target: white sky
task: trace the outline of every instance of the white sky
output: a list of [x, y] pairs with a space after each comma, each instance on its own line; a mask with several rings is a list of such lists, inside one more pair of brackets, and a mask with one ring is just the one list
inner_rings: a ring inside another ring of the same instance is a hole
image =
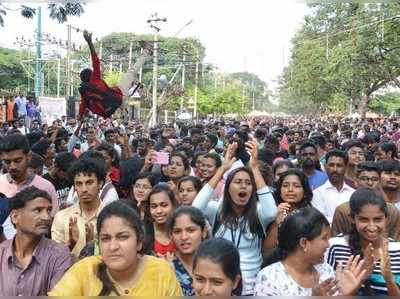
[[[94, 37], [100, 37], [112, 32], [153, 33], [146, 21], [155, 12], [169, 20], [162, 27], [161, 35], [174, 36], [188, 21], [193, 20], [177, 37], [183, 37], [192, 36], [200, 39], [206, 49], [206, 62], [212, 63], [218, 66], [221, 71], [227, 72], [248, 71], [256, 74], [272, 88], [276, 86], [276, 80], [281, 73], [284, 65], [288, 62], [290, 41], [296, 31], [300, 26], [307, 9], [304, 3], [294, 0], [96, 0], [86, 4], [86, 13], [79, 18], [71, 18], [70, 23], [74, 26], [87, 29], [94, 32]], [[0, 29], [0, 46], [12, 47], [16, 36], [23, 36], [32, 38], [36, 24], [36, 20], [27, 20], [19, 16], [18, 12], [9, 12], [5, 18], [5, 27]], [[49, 19], [46, 4], [42, 3], [43, 32], [47, 32], [66, 41], [67, 35], [66, 25], [60, 25], [55, 21]], [[80, 43], [84, 42], [81, 35], [73, 32], [73, 41]], [[17, 4], [5, 4], [16, 8]], [[33, 6], [39, 5], [37, 1]]]

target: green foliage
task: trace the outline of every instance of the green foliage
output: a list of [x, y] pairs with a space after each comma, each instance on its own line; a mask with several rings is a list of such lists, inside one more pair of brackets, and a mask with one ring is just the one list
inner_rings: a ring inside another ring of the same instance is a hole
[[[282, 110], [290, 111], [290, 105], [299, 105], [297, 101], [302, 101], [308, 105], [321, 103], [332, 111], [345, 111], [349, 106], [350, 98], [363, 116], [368, 103], [375, 92], [381, 88], [395, 84], [400, 86], [400, 82], [396, 79], [400, 76], [400, 50], [398, 37], [400, 33], [398, 18], [390, 18], [397, 15], [400, 7], [399, 3], [388, 3], [374, 4], [337, 2], [326, 4], [310, 4], [312, 11], [305, 19], [305, 23], [293, 39], [293, 46], [291, 59], [281, 78], [280, 97], [284, 99], [281, 105]], [[382, 23], [382, 18], [388, 19]]]
[[25, 78], [24, 71], [21, 64], [19, 63], [20, 59], [19, 51], [8, 49], [0, 48], [0, 89], [11, 89], [23, 87], [26, 82], [24, 79]]
[[108, 72], [104, 75], [104, 79], [108, 86], [115, 86], [119, 83], [122, 78], [124, 74], [119, 72]]
[[374, 111], [381, 113], [389, 114], [393, 112], [399, 112], [400, 110], [400, 92], [389, 92], [382, 95], [378, 95], [373, 98], [369, 104], [369, 108]]
[[[56, 20], [60, 23], [65, 23], [68, 19], [69, 16], [79, 16], [84, 13], [84, 3], [80, 3], [76, 2], [52, 3], [48, 4], [48, 8], [50, 12], [49, 18]], [[29, 6], [24, 5], [20, 5], [19, 10], [22, 16], [26, 18], [33, 18], [36, 13], [36, 9]], [[2, 3], [8, 2], [6, 1], [0, 0], [0, 26], [4, 26], [4, 18], [7, 14], [7, 10], [12, 10], [6, 6]]]

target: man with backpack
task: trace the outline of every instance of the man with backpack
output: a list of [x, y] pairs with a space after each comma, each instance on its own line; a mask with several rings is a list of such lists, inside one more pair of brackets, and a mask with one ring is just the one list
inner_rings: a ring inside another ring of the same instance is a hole
[[[118, 84], [113, 87], [109, 87], [102, 77], [100, 66], [100, 61], [95, 50], [92, 40], [92, 34], [85, 30], [83, 34], [84, 38], [88, 44], [91, 54], [93, 70], [88, 68], [81, 71], [80, 75], [81, 83], [79, 90], [81, 97], [81, 101], [79, 109], [79, 117], [82, 118], [87, 109], [105, 118], [109, 118], [114, 113], [116, 109], [120, 107], [123, 102], [123, 97], [128, 96], [134, 93], [140, 85], [137, 81], [136, 74], [149, 55], [149, 46], [145, 45], [143, 52], [137, 61], [128, 71]], [[132, 88], [136, 81], [136, 85], [132, 90]]]

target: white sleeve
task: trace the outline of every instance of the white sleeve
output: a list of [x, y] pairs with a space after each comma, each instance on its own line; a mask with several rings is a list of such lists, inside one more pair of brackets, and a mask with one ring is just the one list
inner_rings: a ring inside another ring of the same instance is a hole
[[[119, 197], [117, 192], [115, 188], [113, 187], [109, 189], [105, 195], [102, 200], [102, 205], [103, 207], [109, 204], [114, 201], [119, 200]], [[101, 194], [101, 191], [100, 192]]]
[[265, 231], [269, 224], [276, 217], [277, 211], [277, 207], [271, 191], [270, 188], [266, 186], [256, 191], [259, 199], [257, 206], [257, 213], [262, 226], [263, 226], [264, 230]]
[[203, 187], [197, 195], [192, 203], [192, 205], [202, 211], [212, 226], [214, 221], [215, 216], [218, 210], [220, 204], [222, 203], [223, 199], [221, 199], [217, 202], [218, 201], [211, 201], [214, 189], [207, 183], [207, 184], [203, 186]]

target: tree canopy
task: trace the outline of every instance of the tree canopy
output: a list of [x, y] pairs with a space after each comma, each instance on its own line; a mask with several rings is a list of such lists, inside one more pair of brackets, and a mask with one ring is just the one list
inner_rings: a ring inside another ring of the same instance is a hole
[[311, 13], [305, 17], [305, 22], [296, 34], [292, 41], [291, 59], [280, 80], [280, 93], [281, 107], [289, 111], [294, 106], [299, 113], [306, 111], [309, 106], [318, 107], [319, 111], [344, 110], [352, 103], [363, 116], [375, 92], [382, 88], [395, 85], [400, 86], [397, 79], [400, 75], [400, 49], [398, 37], [400, 33], [399, 3], [352, 3], [336, 2], [327, 4], [310, 4]]

